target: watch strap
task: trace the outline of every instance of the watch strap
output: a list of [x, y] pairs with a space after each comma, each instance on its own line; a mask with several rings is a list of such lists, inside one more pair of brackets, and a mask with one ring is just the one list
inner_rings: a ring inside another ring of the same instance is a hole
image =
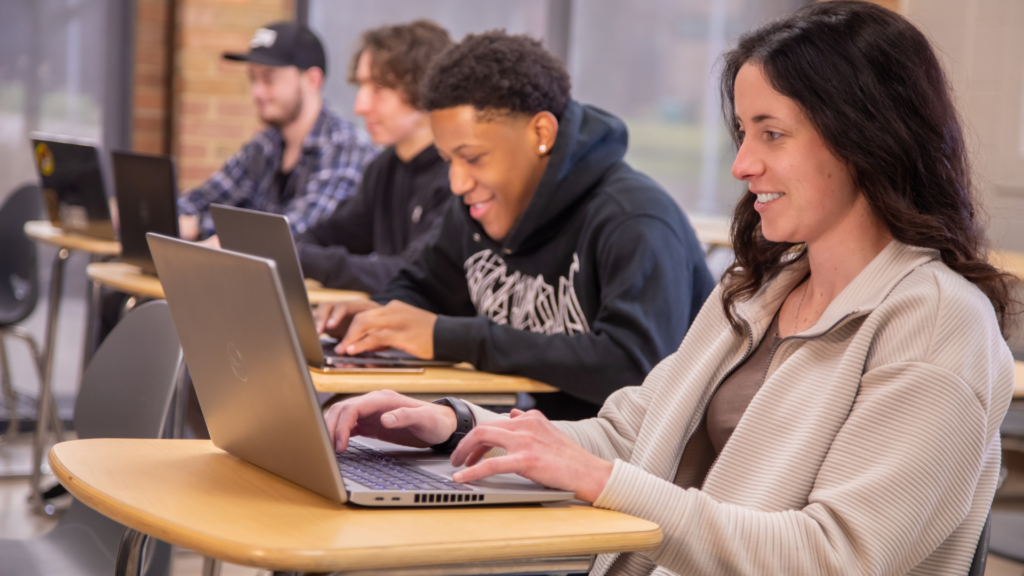
[[444, 442], [431, 446], [432, 450], [443, 453], [450, 453], [457, 447], [459, 443], [473, 428], [475, 424], [475, 419], [470, 409], [462, 400], [452, 397], [445, 397], [435, 401], [432, 403], [449, 406], [455, 411], [457, 423], [456, 429], [448, 439]]

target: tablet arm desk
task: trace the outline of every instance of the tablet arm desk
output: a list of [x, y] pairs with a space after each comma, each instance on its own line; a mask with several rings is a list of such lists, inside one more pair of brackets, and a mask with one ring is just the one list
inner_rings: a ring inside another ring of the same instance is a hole
[[342, 570], [347, 576], [381, 574], [434, 575], [583, 570], [587, 561], [577, 557], [595, 554], [644, 550], [658, 546], [663, 535], [656, 524], [613, 511], [598, 509], [575, 501], [550, 505], [370, 509], [331, 502], [215, 448], [210, 441], [186, 440], [91, 439], [60, 443], [50, 453], [50, 464], [61, 483], [80, 501], [127, 527], [119, 553], [117, 574], [137, 574], [144, 534], [222, 561], [279, 571], [330, 572]]

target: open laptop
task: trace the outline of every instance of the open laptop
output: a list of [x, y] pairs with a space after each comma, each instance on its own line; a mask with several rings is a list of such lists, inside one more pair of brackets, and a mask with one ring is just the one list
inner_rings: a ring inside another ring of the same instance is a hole
[[337, 340], [321, 340], [316, 331], [304, 278], [287, 218], [281, 215], [221, 205], [211, 204], [210, 209], [221, 247], [225, 249], [270, 259], [276, 263], [287, 304], [304, 354], [310, 366], [317, 368], [363, 367], [370, 370], [380, 370], [392, 368], [419, 368], [427, 366], [451, 366], [452, 362], [420, 359], [396, 350], [391, 350], [359, 356], [339, 356], [333, 350]]
[[98, 147], [96, 143], [34, 133], [31, 140], [36, 168], [41, 181], [44, 199], [51, 223], [65, 230], [106, 240], [116, 240], [110, 212]]
[[120, 259], [125, 262], [138, 267], [148, 274], [156, 273], [146, 238], [146, 232], [154, 232], [165, 236], [178, 237], [177, 194], [174, 162], [171, 157], [147, 155], [127, 152], [112, 152], [112, 163], [118, 208], [122, 249]]
[[436, 506], [563, 501], [574, 497], [574, 493], [549, 489], [512, 474], [501, 475], [470, 484], [457, 484], [450, 479], [455, 470], [446, 456], [421, 449], [403, 448], [371, 439], [357, 438], [342, 455], [334, 453], [273, 260], [219, 250], [149, 233], [149, 243], [213, 443], [233, 455], [339, 503], [349, 502], [370, 506]]

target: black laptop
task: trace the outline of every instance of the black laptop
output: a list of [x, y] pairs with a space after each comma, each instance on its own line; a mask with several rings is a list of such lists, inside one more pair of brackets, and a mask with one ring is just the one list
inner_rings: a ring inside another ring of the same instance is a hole
[[179, 237], [175, 167], [172, 157], [148, 155], [126, 152], [112, 152], [112, 161], [120, 224], [120, 234], [122, 246], [121, 261], [137, 266], [149, 274], [155, 274], [156, 270], [146, 237], [146, 232], [153, 232], [164, 236]]
[[64, 230], [107, 240], [116, 240], [106, 192], [98, 147], [95, 143], [34, 134], [31, 139], [35, 164], [41, 181], [44, 199], [51, 222]]

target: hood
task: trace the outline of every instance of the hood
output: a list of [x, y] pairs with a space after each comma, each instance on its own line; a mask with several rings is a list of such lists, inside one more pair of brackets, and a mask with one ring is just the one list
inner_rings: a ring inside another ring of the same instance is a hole
[[545, 241], [558, 231], [558, 227], [548, 225], [560, 219], [567, 210], [573, 209], [587, 197], [608, 170], [623, 159], [627, 150], [628, 134], [625, 124], [617, 117], [596, 107], [580, 104], [572, 99], [559, 122], [559, 128], [546, 170], [529, 205], [509, 234], [503, 246], [514, 252]]

